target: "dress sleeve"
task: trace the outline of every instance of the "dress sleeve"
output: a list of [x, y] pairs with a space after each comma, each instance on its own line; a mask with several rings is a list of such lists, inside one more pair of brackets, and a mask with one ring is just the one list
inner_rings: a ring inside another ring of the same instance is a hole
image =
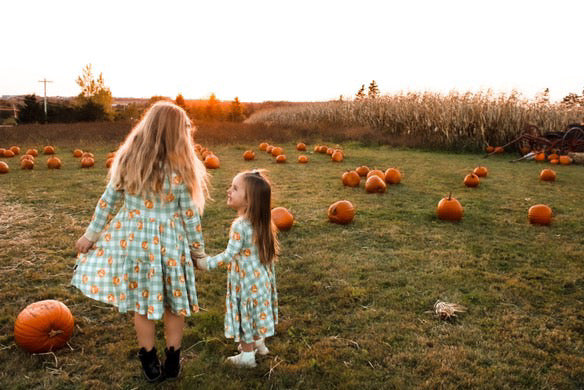
[[107, 223], [112, 217], [112, 213], [116, 202], [124, 192], [122, 191], [117, 191], [111, 183], [109, 183], [106, 188], [106, 189], [99, 200], [92, 217], [91, 222], [84, 234], [85, 238], [93, 242], [97, 241], [98, 238]]
[[207, 263], [208, 269], [212, 269], [218, 267], [222, 262], [225, 263], [229, 262], [232, 258], [240, 252], [242, 248], [245, 234], [240, 222], [236, 221], [232, 226], [230, 232], [230, 238], [226, 250], [218, 255], [207, 258]]
[[204, 243], [202, 231], [201, 220], [197, 205], [193, 201], [184, 183], [178, 184], [178, 202], [180, 214], [184, 224], [187, 239], [189, 243], [191, 252], [196, 255], [200, 255], [204, 254]]

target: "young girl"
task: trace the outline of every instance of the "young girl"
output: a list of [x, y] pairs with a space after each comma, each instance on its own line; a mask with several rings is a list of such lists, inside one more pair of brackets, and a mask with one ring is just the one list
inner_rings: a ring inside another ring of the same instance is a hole
[[241, 173], [235, 176], [227, 193], [227, 205], [237, 211], [238, 216], [232, 224], [227, 249], [221, 254], [211, 257], [197, 257], [197, 268], [206, 270], [225, 265], [228, 271], [226, 299], [225, 336], [239, 342], [240, 354], [228, 358], [229, 362], [240, 367], [256, 367], [255, 351], [263, 355], [270, 353], [264, 343], [264, 338], [273, 335], [278, 319], [278, 307], [274, 264], [278, 251], [276, 229], [271, 220], [271, 190], [269, 182], [259, 171]]
[[[132, 130], [117, 153], [108, 176], [109, 183], [98, 203], [90, 224], [85, 233], [75, 244], [79, 254], [72, 282], [85, 296], [116, 306], [120, 312], [134, 311], [134, 323], [140, 350], [138, 354], [147, 381], [155, 381], [163, 377], [173, 379], [178, 377], [180, 369], [180, 351], [185, 316], [198, 311], [194, 269], [191, 255], [204, 250], [200, 219], [208, 193], [208, 181], [206, 169], [194, 153], [190, 119], [183, 109], [169, 102], [157, 102], [147, 112], [142, 119]], [[155, 321], [163, 317], [166, 343], [166, 359], [162, 368], [155, 347]], [[122, 197], [125, 201], [116, 216], [112, 218], [115, 201]]]

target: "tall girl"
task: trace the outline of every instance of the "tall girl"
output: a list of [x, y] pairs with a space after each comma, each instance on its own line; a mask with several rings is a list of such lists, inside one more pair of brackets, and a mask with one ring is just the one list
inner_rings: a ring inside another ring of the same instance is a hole
[[256, 367], [255, 352], [263, 355], [269, 353], [264, 341], [265, 337], [273, 336], [278, 319], [278, 306], [274, 263], [279, 249], [275, 225], [271, 221], [271, 188], [269, 182], [260, 171], [238, 173], [227, 192], [227, 205], [237, 211], [237, 217], [232, 224], [227, 249], [222, 253], [212, 257], [201, 257], [197, 259], [197, 268], [208, 269], [225, 266], [228, 273], [227, 281], [225, 325], [225, 336], [239, 343], [241, 353], [228, 358], [229, 362], [240, 367]]
[[[141, 120], [132, 130], [117, 152], [108, 177], [108, 184], [96, 207], [91, 222], [83, 236], [75, 243], [79, 254], [72, 282], [85, 295], [93, 299], [116, 306], [120, 312], [134, 311], [134, 325], [140, 350], [138, 354], [147, 381], [155, 381], [163, 378], [172, 379], [178, 377], [180, 369], [180, 351], [185, 316], [198, 311], [194, 266], [190, 255], [205, 250], [200, 220], [208, 193], [208, 179], [206, 169], [194, 153], [191, 122], [184, 110], [171, 102], [157, 102], [149, 109]], [[166, 343], [166, 358], [162, 367], [155, 348], [155, 321], [163, 318]], [[112, 215], [116, 201], [121, 198], [123, 203], [116, 215]]]

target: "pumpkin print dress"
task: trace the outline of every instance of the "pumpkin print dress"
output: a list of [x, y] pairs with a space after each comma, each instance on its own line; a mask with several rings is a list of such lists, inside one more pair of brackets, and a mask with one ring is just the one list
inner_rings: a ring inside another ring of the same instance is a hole
[[265, 265], [260, 262], [257, 246], [253, 243], [253, 231], [251, 223], [245, 218], [237, 218], [231, 226], [230, 237], [226, 250], [221, 254], [207, 258], [207, 264], [209, 269], [220, 267], [227, 269], [226, 311], [224, 324], [225, 326], [225, 338], [234, 338], [235, 343], [241, 341], [248, 343], [253, 342], [254, 336], [265, 337], [274, 335], [276, 325], [278, 321], [278, 306], [274, 264]]
[[[196, 292], [194, 267], [191, 257], [191, 251], [203, 252], [204, 248], [199, 212], [180, 176], [174, 176], [163, 185], [163, 195], [156, 197], [146, 198], [115, 190], [110, 182], [97, 205], [90, 224], [84, 236], [95, 243], [88, 253], [78, 255], [72, 283], [85, 295], [93, 299], [116, 306], [120, 312], [134, 311], [153, 320], [162, 318], [166, 305], [174, 314], [186, 316], [199, 310]], [[124, 202], [117, 214], [111, 218], [115, 202], [123, 196]]]

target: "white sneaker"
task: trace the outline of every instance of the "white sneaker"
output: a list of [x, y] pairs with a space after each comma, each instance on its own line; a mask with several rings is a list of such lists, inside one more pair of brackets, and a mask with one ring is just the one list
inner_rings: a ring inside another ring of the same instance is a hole
[[257, 365], [255, 359], [255, 352], [241, 352], [240, 354], [226, 358], [227, 362], [241, 368], [255, 368]]
[[[260, 355], [264, 356], [270, 353], [269, 349], [266, 346], [264, 342], [265, 338], [262, 338], [258, 340], [255, 340], [254, 347], [254, 351]], [[241, 345], [238, 345], [238, 351], [241, 352], [243, 351]]]

